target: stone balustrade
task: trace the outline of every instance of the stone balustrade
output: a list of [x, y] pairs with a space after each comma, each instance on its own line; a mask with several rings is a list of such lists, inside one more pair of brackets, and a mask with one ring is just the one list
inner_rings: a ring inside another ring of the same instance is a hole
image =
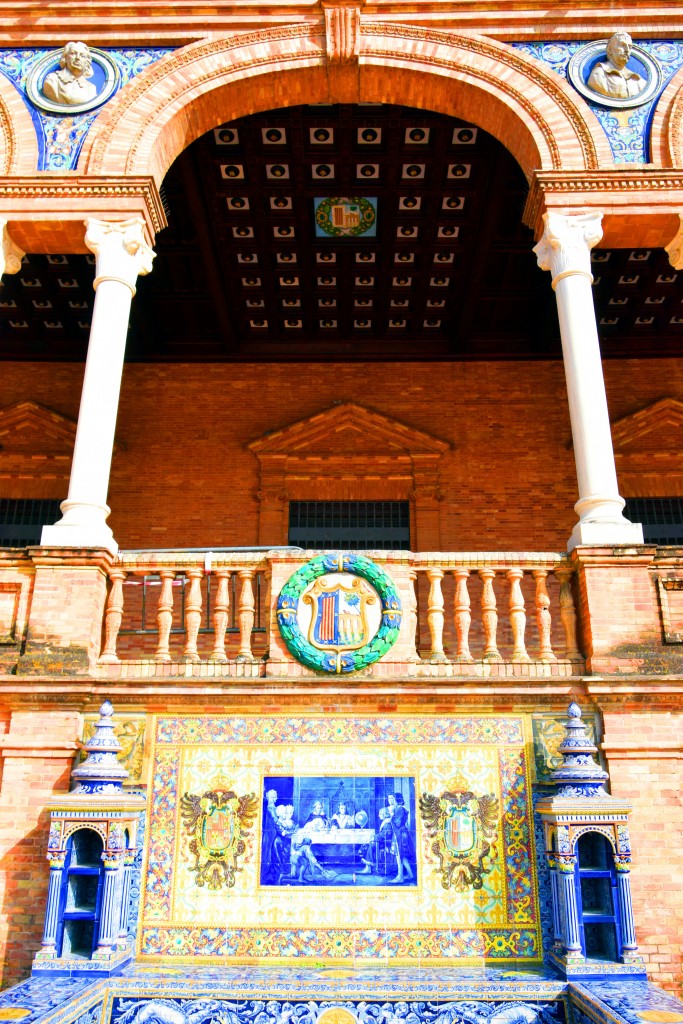
[[[683, 670], [683, 548], [639, 544], [633, 547], [580, 547], [567, 556], [550, 553], [458, 553], [364, 552], [391, 576], [400, 596], [404, 614], [398, 639], [381, 660], [361, 671], [364, 677], [401, 680], [424, 677], [561, 677], [679, 673]], [[316, 553], [293, 548], [208, 552], [195, 550], [122, 552], [116, 557], [106, 550], [38, 547], [0, 550], [0, 673], [10, 686], [17, 676], [77, 676], [112, 679], [182, 676], [312, 677], [311, 670], [294, 660], [281, 638], [275, 615], [277, 599], [287, 580]]]
[[[565, 557], [551, 553], [422, 553], [377, 551], [366, 553], [393, 577], [405, 610], [399, 640], [381, 662], [364, 671], [371, 676], [531, 675], [548, 676], [581, 674], [585, 666], [577, 642], [577, 617], [572, 589], [574, 569]], [[231, 552], [120, 553], [109, 571], [110, 587], [104, 618], [104, 640], [97, 671], [108, 676], [188, 675], [308, 675], [311, 671], [295, 661], [282, 642], [275, 619], [275, 602], [283, 584], [315, 553], [289, 549], [267, 551]]]

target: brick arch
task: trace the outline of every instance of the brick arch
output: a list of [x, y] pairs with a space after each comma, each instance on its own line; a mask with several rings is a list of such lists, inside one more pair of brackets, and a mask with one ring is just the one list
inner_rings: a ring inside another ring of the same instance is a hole
[[421, 28], [373, 24], [363, 25], [358, 73], [329, 77], [322, 26], [297, 25], [193, 44], [173, 53], [126, 87], [98, 118], [82, 152], [78, 169], [88, 174], [153, 175], [158, 184], [177, 155], [200, 135], [221, 123], [259, 111], [318, 101], [400, 103], [459, 117], [476, 124], [498, 138], [515, 157], [529, 179], [535, 170], [580, 170], [612, 165], [612, 157], [606, 137], [582, 99], [556, 74], [537, 61], [496, 41]]
[[667, 167], [679, 167], [683, 165], [683, 67], [672, 78], [662, 93], [658, 101], [653, 118], [650, 136], [651, 152], [651, 161], [658, 166]]
[[17, 89], [4, 75], [0, 74], [0, 175], [32, 174], [36, 172], [38, 165], [38, 145], [36, 131], [27, 108]]

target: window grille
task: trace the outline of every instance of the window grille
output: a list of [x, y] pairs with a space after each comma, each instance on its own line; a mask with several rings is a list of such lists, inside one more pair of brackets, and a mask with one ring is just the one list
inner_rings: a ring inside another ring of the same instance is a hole
[[325, 502], [301, 501], [289, 503], [289, 544], [309, 549], [326, 550], [410, 550], [410, 523], [409, 502], [386, 502], [337, 501]]
[[683, 498], [671, 497], [660, 497], [658, 498], [639, 498], [627, 499], [624, 514], [632, 522], [642, 523], [645, 542], [666, 545], [683, 545]]
[[43, 525], [55, 522], [60, 516], [60, 501], [47, 499], [0, 499], [0, 547], [22, 547], [39, 544]]

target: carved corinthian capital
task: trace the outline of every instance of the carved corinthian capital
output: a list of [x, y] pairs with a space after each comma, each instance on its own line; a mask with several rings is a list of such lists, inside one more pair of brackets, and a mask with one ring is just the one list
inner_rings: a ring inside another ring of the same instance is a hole
[[0, 218], [0, 224], [2, 227], [2, 254], [0, 266], [0, 276], [6, 273], [13, 274], [19, 271], [24, 253], [13, 241], [8, 232], [6, 220]]
[[540, 269], [551, 271], [553, 289], [559, 280], [569, 275], [582, 275], [592, 280], [590, 260], [590, 251], [602, 238], [602, 212], [566, 215], [554, 212], [549, 212], [544, 215], [544, 234], [534, 249]]
[[85, 244], [96, 255], [96, 275], [94, 285], [95, 289], [103, 280], [116, 281], [127, 286], [135, 294], [135, 283], [138, 275], [145, 275], [151, 271], [155, 253], [145, 240], [145, 223], [141, 217], [135, 217], [124, 221], [102, 221], [90, 218], [86, 222]]
[[340, 4], [336, 5], [324, 5], [327, 56], [329, 64], [345, 64], [357, 60], [360, 49], [360, 6]]
[[683, 269], [683, 214], [679, 214], [679, 227], [677, 233], [669, 244], [664, 247], [668, 255], [670, 264], [677, 270]]

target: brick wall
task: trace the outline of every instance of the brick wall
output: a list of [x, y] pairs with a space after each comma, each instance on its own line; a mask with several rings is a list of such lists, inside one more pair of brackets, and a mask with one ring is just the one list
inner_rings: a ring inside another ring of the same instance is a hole
[[[109, 501], [112, 508], [110, 522], [121, 547], [255, 545], [258, 537], [258, 460], [245, 446], [266, 433], [331, 407], [337, 401], [354, 401], [445, 440], [453, 447], [441, 459], [440, 546], [444, 550], [563, 550], [576, 517], [573, 508], [577, 495], [562, 363], [556, 362], [511, 363], [259, 365], [126, 365], [116, 434], [126, 447], [113, 461]], [[612, 419], [617, 419], [666, 395], [683, 398], [683, 367], [674, 360], [632, 360], [604, 364]], [[3, 405], [28, 398], [72, 418], [77, 418], [83, 366], [68, 364], [5, 364], [3, 370]], [[21, 474], [0, 474], [0, 496], [65, 496], [65, 481], [48, 478], [29, 458]], [[664, 460], [660, 485], [649, 479], [648, 492], [675, 493], [681, 478], [673, 479]], [[382, 485], [381, 479], [357, 485], [355, 497], [371, 499]], [[618, 460], [627, 472], [627, 452]], [[318, 497], [314, 483], [309, 497]]]
[[29, 974], [32, 957], [40, 946], [49, 874], [46, 859], [49, 813], [44, 805], [54, 792], [67, 790], [77, 736], [80, 728], [80, 717], [75, 711], [27, 711], [15, 712], [3, 737], [3, 772], [0, 793], [0, 948], [3, 952], [0, 964], [0, 988], [14, 983]]
[[683, 890], [679, 882], [682, 868], [683, 832], [683, 748], [681, 743], [683, 713], [656, 710], [623, 714], [610, 710], [604, 714], [605, 733], [604, 746], [608, 760], [613, 795], [628, 799], [633, 805], [630, 826], [633, 855], [632, 887], [637, 940], [645, 958], [651, 980], [680, 995], [683, 960]]

